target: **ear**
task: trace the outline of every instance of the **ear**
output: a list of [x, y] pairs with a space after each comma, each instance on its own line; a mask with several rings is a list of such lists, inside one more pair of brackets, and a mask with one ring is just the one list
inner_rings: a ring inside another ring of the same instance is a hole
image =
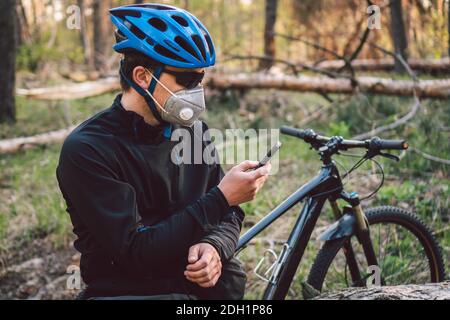
[[142, 88], [147, 90], [149, 87], [152, 79], [150, 75], [143, 66], [138, 66], [133, 69], [133, 75], [132, 73], [133, 80], [136, 84]]

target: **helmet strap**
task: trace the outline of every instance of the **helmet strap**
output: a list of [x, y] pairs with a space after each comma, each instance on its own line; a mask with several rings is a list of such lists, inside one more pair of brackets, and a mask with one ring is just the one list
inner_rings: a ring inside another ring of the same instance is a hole
[[[147, 94], [146, 90], [143, 89], [132, 80], [127, 77], [124, 72], [123, 67], [123, 60], [121, 60], [120, 65], [120, 73], [123, 78], [128, 84], [131, 87], [142, 96], [145, 100], [153, 115], [164, 127], [163, 132], [164, 136], [167, 140], [170, 139], [172, 131], [172, 125], [163, 120], [152, 97]], [[158, 83], [158, 79], [159, 79], [165, 67], [161, 65], [154, 70], [152, 79], [148, 89], [148, 91], [152, 96], [154, 92]]]

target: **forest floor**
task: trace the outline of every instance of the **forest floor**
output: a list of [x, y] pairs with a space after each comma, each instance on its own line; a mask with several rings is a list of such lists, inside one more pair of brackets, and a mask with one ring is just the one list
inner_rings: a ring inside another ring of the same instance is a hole
[[[59, 156], [60, 144], [29, 150], [12, 155], [0, 155], [0, 298], [11, 299], [72, 299], [78, 292], [66, 289], [68, 267], [79, 264], [79, 255], [73, 248], [73, 236], [69, 217], [65, 211], [65, 204], [60, 194], [55, 177], [55, 171]], [[205, 116], [210, 128], [277, 128], [282, 124], [290, 123], [297, 124], [318, 110], [324, 110], [305, 125], [327, 134], [339, 134], [348, 137], [355, 133], [355, 125], [346, 119], [357, 117], [358, 113], [371, 114], [381, 122], [393, 119], [392, 112], [405, 112], [408, 100], [370, 98], [375, 110], [369, 109], [355, 112], [353, 108], [360, 106], [361, 101], [350, 101], [344, 106], [330, 106], [324, 98], [311, 94], [285, 94], [269, 91], [263, 94], [252, 91], [241, 105], [231, 93], [211, 97], [208, 102], [209, 110]], [[398, 165], [381, 160], [386, 172], [386, 184], [376, 196], [364, 202], [364, 206], [385, 204], [396, 205], [415, 212], [434, 230], [443, 251], [448, 271], [450, 252], [450, 232], [449, 228], [450, 212], [450, 175], [448, 167], [427, 161], [412, 153], [406, 153]], [[242, 205], [247, 215], [243, 229], [248, 229], [303, 183], [314, 176], [320, 167], [318, 156], [303, 143], [294, 139], [282, 137], [284, 145], [280, 153], [279, 170], [268, 182], [255, 201]], [[14, 126], [0, 125], [0, 139], [21, 136], [26, 136], [61, 128], [80, 122], [111, 104], [114, 94], [64, 103], [49, 103], [18, 99], [18, 123]], [[444, 158], [450, 158], [448, 132], [436, 137], [428, 126], [447, 126], [450, 109], [448, 102], [427, 101], [421, 115], [405, 128], [385, 135], [386, 138], [406, 136], [414, 146]], [[249, 276], [246, 298], [259, 298], [265, 284], [251, 272], [269, 246], [277, 252], [281, 249], [280, 243], [286, 240], [299, 210], [298, 205], [293, 211], [278, 221], [260, 236], [262, 241], [256, 243], [239, 255]], [[331, 221], [332, 215], [328, 207], [313, 235], [288, 297], [295, 299], [301, 297], [301, 281], [306, 278], [316, 253], [322, 244], [316, 237]], [[373, 175], [373, 167], [369, 163], [345, 186], [350, 190], [358, 190], [363, 196], [371, 192], [380, 181], [379, 175]], [[347, 168], [356, 160], [342, 157], [338, 160]], [[416, 130], [428, 132], [425, 138], [416, 134]], [[430, 135], [438, 140], [431, 143]], [[439, 118], [444, 124], [437, 123]]]

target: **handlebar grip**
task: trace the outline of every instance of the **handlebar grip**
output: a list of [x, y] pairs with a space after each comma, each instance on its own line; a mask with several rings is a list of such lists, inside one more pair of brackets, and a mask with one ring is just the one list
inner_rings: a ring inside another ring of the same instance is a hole
[[305, 135], [305, 131], [300, 129], [297, 129], [285, 126], [282, 126], [280, 129], [281, 133], [287, 135], [295, 137], [302, 139], [304, 139]]
[[370, 147], [382, 150], [405, 150], [409, 148], [408, 143], [404, 140], [386, 140], [378, 138], [379, 137], [375, 137], [370, 140]]

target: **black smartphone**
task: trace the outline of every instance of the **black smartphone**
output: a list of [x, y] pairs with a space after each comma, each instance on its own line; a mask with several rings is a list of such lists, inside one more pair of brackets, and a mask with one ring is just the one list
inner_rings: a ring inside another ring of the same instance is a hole
[[272, 147], [265, 156], [261, 161], [260, 159], [258, 166], [255, 168], [253, 169], [255, 170], [267, 164], [271, 159], [279, 150], [282, 144], [279, 140], [275, 145], [272, 146]]

